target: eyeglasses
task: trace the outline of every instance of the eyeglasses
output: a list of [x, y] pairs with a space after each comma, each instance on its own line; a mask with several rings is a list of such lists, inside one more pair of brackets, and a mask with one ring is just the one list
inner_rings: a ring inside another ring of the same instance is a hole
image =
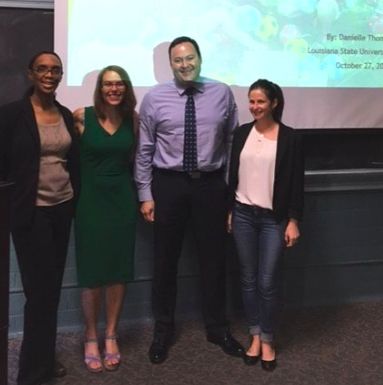
[[39, 66], [38, 66], [33, 69], [34, 72], [40, 75], [45, 75], [49, 73], [49, 72], [54, 76], [59, 76], [63, 74], [62, 68], [60, 66], [56, 66], [50, 67], [43, 65]]
[[114, 82], [110, 81], [106, 81], [102, 83], [102, 88], [107, 89], [112, 89], [114, 87], [120, 90], [124, 89], [126, 86], [124, 82], [122, 81], [116, 81]]

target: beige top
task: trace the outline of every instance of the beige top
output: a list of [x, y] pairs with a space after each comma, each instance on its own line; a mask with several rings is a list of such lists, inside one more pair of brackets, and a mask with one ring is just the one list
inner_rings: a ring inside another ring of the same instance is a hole
[[238, 173], [238, 179], [239, 181], [236, 192], [236, 200], [244, 204], [260, 206], [260, 207], [272, 209], [275, 168], [277, 141], [266, 138], [253, 127], [248, 137], [240, 155], [240, 163]]
[[38, 124], [41, 145], [39, 177], [36, 204], [38, 206], [52, 206], [67, 201], [73, 197], [73, 191], [70, 180], [69, 174], [66, 167], [66, 154], [70, 147], [71, 143], [71, 138], [67, 130], [63, 117], [57, 123], [49, 124]]

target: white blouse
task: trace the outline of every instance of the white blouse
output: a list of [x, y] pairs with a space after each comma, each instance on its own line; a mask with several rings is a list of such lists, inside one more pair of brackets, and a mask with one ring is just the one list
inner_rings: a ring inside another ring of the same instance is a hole
[[263, 134], [259, 133], [254, 125], [240, 154], [240, 161], [238, 173], [238, 184], [236, 192], [236, 200], [244, 204], [260, 206], [260, 207], [272, 209], [275, 168], [277, 144], [277, 140], [272, 140], [265, 138]]

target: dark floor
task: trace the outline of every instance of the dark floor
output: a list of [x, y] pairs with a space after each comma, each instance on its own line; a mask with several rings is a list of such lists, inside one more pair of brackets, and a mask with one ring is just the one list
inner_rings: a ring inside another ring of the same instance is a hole
[[[310, 308], [295, 310], [291, 309], [284, 311], [277, 341], [278, 367], [273, 373], [264, 372], [258, 363], [255, 367], [246, 367], [240, 359], [227, 356], [216, 346], [206, 342], [202, 324], [198, 321], [185, 320], [178, 325], [178, 336], [176, 344], [172, 347], [168, 360], [161, 365], [153, 365], [148, 361], [147, 352], [151, 339], [151, 327], [147, 325], [132, 326], [120, 332], [120, 340], [123, 362], [119, 370], [113, 373], [92, 374], [87, 372], [82, 362], [81, 335], [77, 333], [60, 333], [58, 341], [59, 357], [68, 369], [68, 375], [60, 380], [52, 381], [52, 384], [63, 385], [115, 385], [119, 384], [146, 385], [218, 385], [222, 384], [289, 385], [383, 385], [383, 302], [369, 302], [336, 307]], [[12, 339], [9, 343], [9, 385], [14, 385], [17, 368], [17, 357], [20, 339]], [[245, 345], [247, 341], [246, 329], [242, 321], [235, 321], [232, 326], [232, 333]]]

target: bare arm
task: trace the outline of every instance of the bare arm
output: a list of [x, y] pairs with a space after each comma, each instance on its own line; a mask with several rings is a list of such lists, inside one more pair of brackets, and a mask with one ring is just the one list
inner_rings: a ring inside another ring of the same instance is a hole
[[82, 107], [75, 110], [73, 114], [74, 120], [74, 125], [76, 133], [80, 136], [82, 135], [85, 129], [84, 122], [85, 108]]
[[227, 231], [228, 233], [232, 233], [232, 211], [229, 211], [227, 217], [227, 221], [226, 223], [227, 227]]

